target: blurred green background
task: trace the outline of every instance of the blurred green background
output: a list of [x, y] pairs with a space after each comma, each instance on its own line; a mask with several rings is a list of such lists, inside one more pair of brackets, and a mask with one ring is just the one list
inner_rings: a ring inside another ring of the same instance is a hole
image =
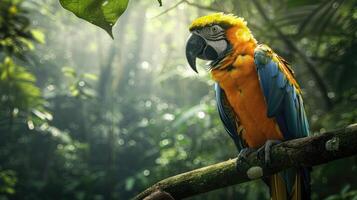
[[[61, 7], [56, 0], [0, 0], [0, 200], [13, 199], [129, 199], [150, 185], [166, 177], [229, 159], [237, 155], [234, 145], [224, 130], [215, 107], [213, 83], [205, 69], [205, 63], [201, 61], [198, 75], [190, 70], [185, 59], [184, 49], [190, 22], [197, 17], [213, 12], [225, 11], [245, 18], [257, 40], [270, 46], [292, 64], [303, 89], [305, 102], [313, 134], [345, 126], [357, 121], [357, 65], [356, 61], [357, 13], [357, 0], [284, 0], [250, 1], [232, 0], [164, 1], [160, 8], [157, 1], [131, 1], [127, 9], [114, 27], [114, 41], [102, 30], [76, 17]], [[313, 199], [357, 199], [357, 156], [314, 167], [312, 185]], [[189, 198], [193, 200], [204, 199], [268, 199], [268, 190], [261, 181], [254, 181]]]

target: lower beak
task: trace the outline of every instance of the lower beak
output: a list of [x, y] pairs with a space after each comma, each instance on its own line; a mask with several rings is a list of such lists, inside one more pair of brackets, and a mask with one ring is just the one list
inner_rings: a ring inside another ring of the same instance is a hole
[[190, 66], [194, 71], [198, 73], [196, 66], [196, 59], [199, 55], [203, 53], [204, 47], [205, 49], [206, 44], [205, 40], [201, 37], [193, 33], [193, 34], [190, 35], [186, 44], [186, 57], [188, 62]]

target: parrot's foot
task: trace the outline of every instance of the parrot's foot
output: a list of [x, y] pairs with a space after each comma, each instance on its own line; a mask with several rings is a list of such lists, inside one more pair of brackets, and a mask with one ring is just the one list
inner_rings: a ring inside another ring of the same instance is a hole
[[264, 156], [264, 161], [266, 166], [270, 166], [271, 162], [271, 148], [275, 145], [281, 143], [281, 141], [279, 140], [267, 140], [265, 144], [261, 147], [258, 150], [258, 156], [260, 157]]
[[255, 151], [257, 149], [251, 148], [244, 148], [239, 152], [238, 157], [238, 159], [242, 159], [246, 160], [249, 154]]
[[250, 153], [254, 152], [257, 149], [251, 148], [244, 148], [239, 152], [238, 157], [236, 163], [237, 161], [236, 167], [237, 165], [237, 171], [240, 171], [239, 167], [243, 165], [245, 165], [248, 163], [246, 162], [248, 157]]

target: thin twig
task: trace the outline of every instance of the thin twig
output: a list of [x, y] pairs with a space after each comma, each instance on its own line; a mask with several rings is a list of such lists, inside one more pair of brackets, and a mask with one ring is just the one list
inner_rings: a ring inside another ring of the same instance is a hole
[[216, 12], [224, 12], [228, 13], [227, 12], [226, 10], [217, 9], [212, 7], [200, 5], [200, 4], [190, 2], [187, 0], [182, 0], [180, 1], [171, 7], [167, 9], [159, 14], [151, 18], [155, 18], [163, 15], [169, 12], [179, 6], [180, 4], [185, 3], [190, 6], [195, 7], [197, 8], [206, 10]]
[[222, 12], [227, 13], [227, 11], [225, 10], [217, 9], [212, 7], [200, 5], [200, 4], [190, 2], [187, 0], [183, 0], [186, 4], [200, 9], [209, 10], [207, 11]]
[[159, 14], [151, 18], [151, 19], [155, 18], [160, 17], [160, 16], [165, 14], [179, 6], [181, 4], [185, 2], [185, 0], [182, 0], [180, 1], [171, 7], [167, 9]]

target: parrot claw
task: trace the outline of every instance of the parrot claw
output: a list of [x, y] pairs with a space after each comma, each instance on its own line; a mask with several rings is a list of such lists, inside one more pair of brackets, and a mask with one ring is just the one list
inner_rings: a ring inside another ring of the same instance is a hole
[[249, 154], [253, 152], [254, 152], [255, 149], [253, 148], [243, 148], [239, 153], [238, 155], [238, 159], [241, 159], [246, 160]]
[[279, 140], [267, 140], [265, 144], [257, 150], [258, 152], [258, 157], [263, 157], [264, 155], [264, 161], [266, 166], [270, 166], [271, 164], [271, 148], [275, 145], [281, 143], [281, 141]]
[[240, 170], [238, 167], [241, 166], [241, 163], [245, 163], [246, 164], [247, 159], [250, 153], [254, 152], [257, 149], [251, 148], [245, 148], [241, 149], [241, 150], [238, 155], [237, 159], [236, 163], [237, 162], [236, 166], [237, 166], [237, 171], [241, 171]]

